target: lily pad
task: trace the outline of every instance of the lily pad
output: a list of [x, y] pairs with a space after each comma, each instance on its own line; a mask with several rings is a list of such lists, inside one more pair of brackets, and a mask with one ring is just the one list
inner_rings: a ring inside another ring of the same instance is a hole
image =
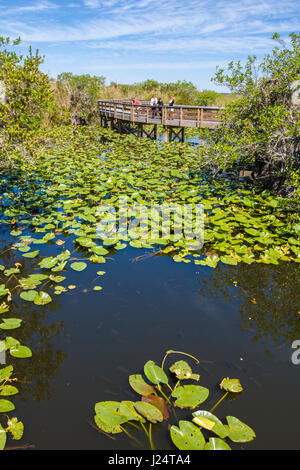
[[243, 391], [243, 388], [239, 380], [240, 379], [234, 379], [224, 378], [221, 383], [220, 386], [221, 389], [223, 389], [232, 393], [238, 393]]
[[146, 383], [143, 378], [142, 375], [136, 374], [138, 375], [130, 375], [129, 378], [129, 382], [131, 386], [137, 393], [141, 395], [146, 396], [153, 394], [155, 390], [153, 386]]
[[185, 386], [180, 386], [175, 389], [172, 394], [172, 397], [177, 398], [175, 405], [181, 408], [189, 407], [194, 408], [205, 401], [209, 395], [209, 391], [207, 388], [197, 385], [183, 385]]
[[75, 262], [70, 265], [70, 267], [75, 271], [76, 271], [80, 272], [86, 269], [87, 265], [85, 262]]
[[34, 304], [39, 305], [45, 305], [51, 302], [52, 300], [49, 294], [45, 292], [41, 291], [37, 293], [36, 294], [34, 298]]
[[151, 404], [140, 401], [141, 402], [135, 402], [134, 405], [137, 411], [149, 421], [153, 423], [162, 422], [164, 418], [163, 419], [163, 415], [159, 409], [155, 406], [151, 405]]
[[4, 413], [9, 412], [15, 409], [15, 408], [14, 404], [10, 401], [5, 399], [0, 399], [0, 412]]
[[228, 416], [226, 417], [228, 424], [228, 428], [227, 426], [228, 433], [228, 437], [234, 442], [248, 442], [253, 440], [256, 436], [254, 431], [248, 426], [244, 423], [238, 419], [232, 416]]
[[228, 435], [228, 432], [226, 428], [223, 424], [218, 418], [208, 411], [204, 410], [197, 410], [197, 411], [193, 413], [193, 422], [197, 424], [197, 425], [209, 430], [212, 431], [219, 436], [219, 437], [224, 438]]
[[162, 384], [167, 384], [168, 382], [168, 378], [165, 373], [160, 367], [155, 364], [155, 362], [150, 360], [145, 364], [144, 368], [144, 372], [149, 381], [155, 384], [164, 383]]
[[175, 426], [176, 425], [171, 426], [170, 432], [171, 438], [176, 447], [180, 450], [203, 450], [205, 445], [205, 440], [203, 435], [199, 428], [189, 421], [185, 421], [181, 420], [179, 423], [179, 427]]
[[209, 438], [209, 442], [207, 443], [206, 444], [204, 450], [208, 450], [212, 451], [219, 450], [231, 450], [230, 446], [224, 441], [222, 439], [216, 438]]

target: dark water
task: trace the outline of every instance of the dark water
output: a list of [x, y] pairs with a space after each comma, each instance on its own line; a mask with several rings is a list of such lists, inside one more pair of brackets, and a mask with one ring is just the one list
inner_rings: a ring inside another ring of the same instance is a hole
[[[125, 434], [119, 434], [110, 439], [94, 430], [89, 423], [93, 421], [93, 407], [97, 401], [138, 399], [128, 386], [128, 375], [142, 372], [143, 364], [150, 359], [160, 363], [166, 350], [177, 349], [195, 355], [201, 362], [193, 370], [201, 375], [200, 384], [210, 388], [210, 396], [203, 408], [210, 409], [221, 396], [218, 386], [223, 377], [238, 377], [244, 387], [244, 392], [231, 401], [226, 400], [214, 411], [222, 420], [227, 415], [234, 415], [254, 428], [257, 437], [253, 442], [241, 445], [233, 444], [232, 448], [263, 449], [300, 449], [299, 424], [300, 366], [293, 365], [291, 343], [300, 336], [299, 295], [299, 265], [288, 263], [276, 266], [259, 264], [231, 266], [220, 265], [217, 269], [176, 262], [166, 256], [153, 256], [134, 262], [134, 258], [146, 252], [129, 247], [112, 256], [106, 264], [89, 265], [88, 269], [82, 273], [69, 272], [64, 283], [77, 285], [75, 289], [59, 296], [53, 295], [53, 302], [41, 308], [23, 300], [12, 312], [25, 320], [16, 337], [34, 350], [32, 359], [14, 360], [16, 375], [26, 383], [19, 384], [21, 395], [14, 397], [16, 415], [25, 423], [25, 433], [21, 444], [32, 444], [38, 449], [132, 449], [132, 443]], [[153, 426], [153, 439], [158, 449], [173, 449], [165, 424]], [[103, 285], [101, 293], [90, 290], [98, 270], [106, 270], [106, 274], [93, 283]], [[34, 260], [25, 260], [25, 275], [34, 271]], [[2, 233], [3, 249], [8, 246], [10, 237]], [[16, 260], [10, 252], [2, 257], [8, 263]], [[55, 255], [59, 247], [49, 245], [49, 254]], [[191, 417], [190, 411], [179, 416]]]

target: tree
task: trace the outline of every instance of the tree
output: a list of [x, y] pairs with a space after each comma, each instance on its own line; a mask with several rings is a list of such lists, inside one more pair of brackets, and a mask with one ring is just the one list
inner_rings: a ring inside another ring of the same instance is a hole
[[57, 76], [57, 83], [59, 87], [63, 87], [67, 92], [69, 99], [69, 105], [70, 111], [73, 117], [86, 122], [90, 121], [97, 112], [97, 100], [99, 96], [99, 90], [105, 85], [105, 77], [101, 76], [92, 76], [88, 74], [79, 75], [75, 75], [71, 73], [65, 72]]
[[258, 64], [256, 56], [249, 57], [244, 67], [238, 62], [229, 64], [227, 71], [218, 68], [214, 81], [228, 88], [239, 95], [238, 99], [227, 105], [222, 117], [222, 124], [213, 135], [208, 136], [209, 144], [205, 150], [210, 156], [211, 163], [219, 168], [227, 168], [236, 163], [243, 165], [253, 165], [253, 176], [263, 187], [276, 190], [280, 194], [286, 196], [297, 195], [298, 199], [300, 152], [300, 108], [292, 103], [292, 93], [294, 81], [300, 78], [300, 35], [291, 33], [289, 47], [281, 41], [279, 35], [275, 34], [273, 38], [281, 43]]
[[30, 48], [27, 56], [18, 55], [13, 48], [20, 43], [20, 38], [11, 42], [9, 38], [4, 38], [0, 37], [0, 81], [4, 83], [5, 87], [5, 102], [0, 103], [0, 131], [3, 151], [4, 144], [11, 145], [18, 143], [23, 143], [29, 140], [31, 135], [39, 128], [46, 113], [49, 112], [54, 103], [53, 94], [48, 76], [40, 71], [40, 66], [43, 62], [43, 58], [40, 56], [38, 51], [34, 54]]

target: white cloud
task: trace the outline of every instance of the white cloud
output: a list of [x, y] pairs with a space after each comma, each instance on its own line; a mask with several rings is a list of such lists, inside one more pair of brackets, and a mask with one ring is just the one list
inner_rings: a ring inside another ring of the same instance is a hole
[[98, 0], [84, 0], [84, 5], [91, 8], [98, 8], [100, 5], [100, 1]]
[[44, 0], [42, 0], [34, 4], [23, 6], [7, 8], [0, 10], [0, 16], [17, 15], [15, 14], [26, 13], [33, 13], [41, 11], [57, 9], [60, 7], [58, 5], [50, 1]]

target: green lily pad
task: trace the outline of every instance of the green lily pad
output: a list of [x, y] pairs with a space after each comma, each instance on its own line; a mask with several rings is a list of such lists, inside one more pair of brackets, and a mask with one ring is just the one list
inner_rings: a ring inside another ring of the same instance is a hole
[[20, 298], [27, 301], [34, 301], [35, 297], [38, 293], [37, 291], [33, 290], [27, 290], [29, 291], [24, 291], [20, 293]]
[[227, 426], [228, 433], [228, 437], [234, 442], [248, 442], [253, 440], [256, 436], [254, 431], [248, 426], [244, 423], [238, 419], [232, 416], [228, 416], [226, 417], [228, 424], [228, 428]]
[[161, 383], [166, 384], [168, 383], [168, 379], [165, 373], [160, 367], [155, 364], [155, 362], [150, 360], [145, 364], [144, 368], [144, 372], [149, 381], [155, 384], [157, 384]]
[[172, 394], [172, 397], [177, 398], [175, 405], [181, 408], [187, 407], [194, 408], [205, 401], [209, 395], [209, 391], [207, 388], [197, 385], [183, 385], [185, 386], [180, 386], [175, 389]]
[[136, 374], [138, 375], [130, 375], [129, 378], [129, 382], [131, 386], [137, 393], [141, 395], [146, 396], [153, 394], [155, 390], [153, 386], [146, 383], [143, 378], [142, 375]]
[[22, 438], [24, 430], [24, 426], [22, 422], [17, 419], [18, 418], [14, 417], [10, 419], [9, 419], [7, 423], [8, 427], [8, 430], [11, 434], [13, 439], [15, 440], [19, 440]]
[[3, 450], [5, 448], [7, 436], [6, 432], [1, 425], [0, 423], [0, 450]]
[[70, 265], [70, 267], [75, 271], [76, 271], [80, 272], [86, 269], [87, 265], [85, 262], [75, 262]]
[[20, 393], [19, 392], [17, 388], [11, 385], [3, 385], [5, 386], [0, 386], [0, 396], [9, 396], [14, 395], [18, 393]]
[[197, 425], [209, 430], [212, 431], [219, 436], [219, 437], [224, 438], [228, 435], [228, 432], [226, 428], [220, 420], [215, 416], [211, 413], [205, 410], [197, 410], [197, 411], [193, 413], [193, 422], [197, 424]]
[[239, 380], [240, 379], [234, 379], [224, 378], [221, 383], [220, 386], [221, 389], [223, 389], [232, 393], [238, 393], [243, 391], [243, 388]]
[[137, 411], [149, 421], [153, 423], [162, 422], [164, 418], [163, 419], [163, 415], [161, 412], [157, 407], [145, 402], [139, 401], [141, 402], [135, 402], [134, 405]]
[[0, 412], [4, 413], [9, 412], [15, 409], [15, 408], [14, 404], [10, 401], [5, 399], [0, 399]]
[[94, 418], [96, 424], [100, 429], [106, 433], [113, 434], [115, 434], [123, 432], [123, 431], [119, 425], [111, 425], [101, 420], [100, 416], [96, 414]]
[[13, 318], [6, 318], [8, 319], [3, 319], [3, 321], [4, 322], [0, 323], [0, 328], [4, 330], [15, 329], [20, 327], [22, 322], [22, 320], [21, 319]]
[[127, 417], [125, 415], [121, 415], [120, 410], [120, 402], [112, 401], [105, 401], [96, 403], [95, 407], [95, 411], [100, 420], [110, 426], [116, 426], [124, 423], [128, 421]]
[[219, 450], [231, 450], [230, 446], [224, 441], [222, 439], [216, 438], [209, 438], [209, 442], [207, 443], [206, 444], [204, 450], [208, 450], [212, 451]]
[[45, 292], [41, 291], [37, 293], [36, 294], [34, 298], [34, 304], [39, 305], [45, 305], [51, 302], [52, 300], [49, 294]]
[[172, 425], [170, 431], [171, 438], [176, 447], [180, 450], [203, 450], [205, 445], [205, 440], [203, 435], [199, 428], [189, 421], [185, 421], [181, 420], [179, 423], [179, 427]]
[[187, 362], [181, 360], [176, 362], [168, 369], [173, 373], [174, 373], [179, 380], [190, 379], [196, 380], [198, 381], [200, 377], [198, 374], [193, 374], [191, 368]]
[[28, 358], [32, 357], [32, 351], [27, 346], [17, 345], [15, 346], [10, 348], [10, 353], [13, 357], [20, 358]]
[[37, 251], [29, 252], [23, 254], [22, 256], [26, 258], [35, 258], [37, 255], [38, 257], [39, 251], [38, 249]]

